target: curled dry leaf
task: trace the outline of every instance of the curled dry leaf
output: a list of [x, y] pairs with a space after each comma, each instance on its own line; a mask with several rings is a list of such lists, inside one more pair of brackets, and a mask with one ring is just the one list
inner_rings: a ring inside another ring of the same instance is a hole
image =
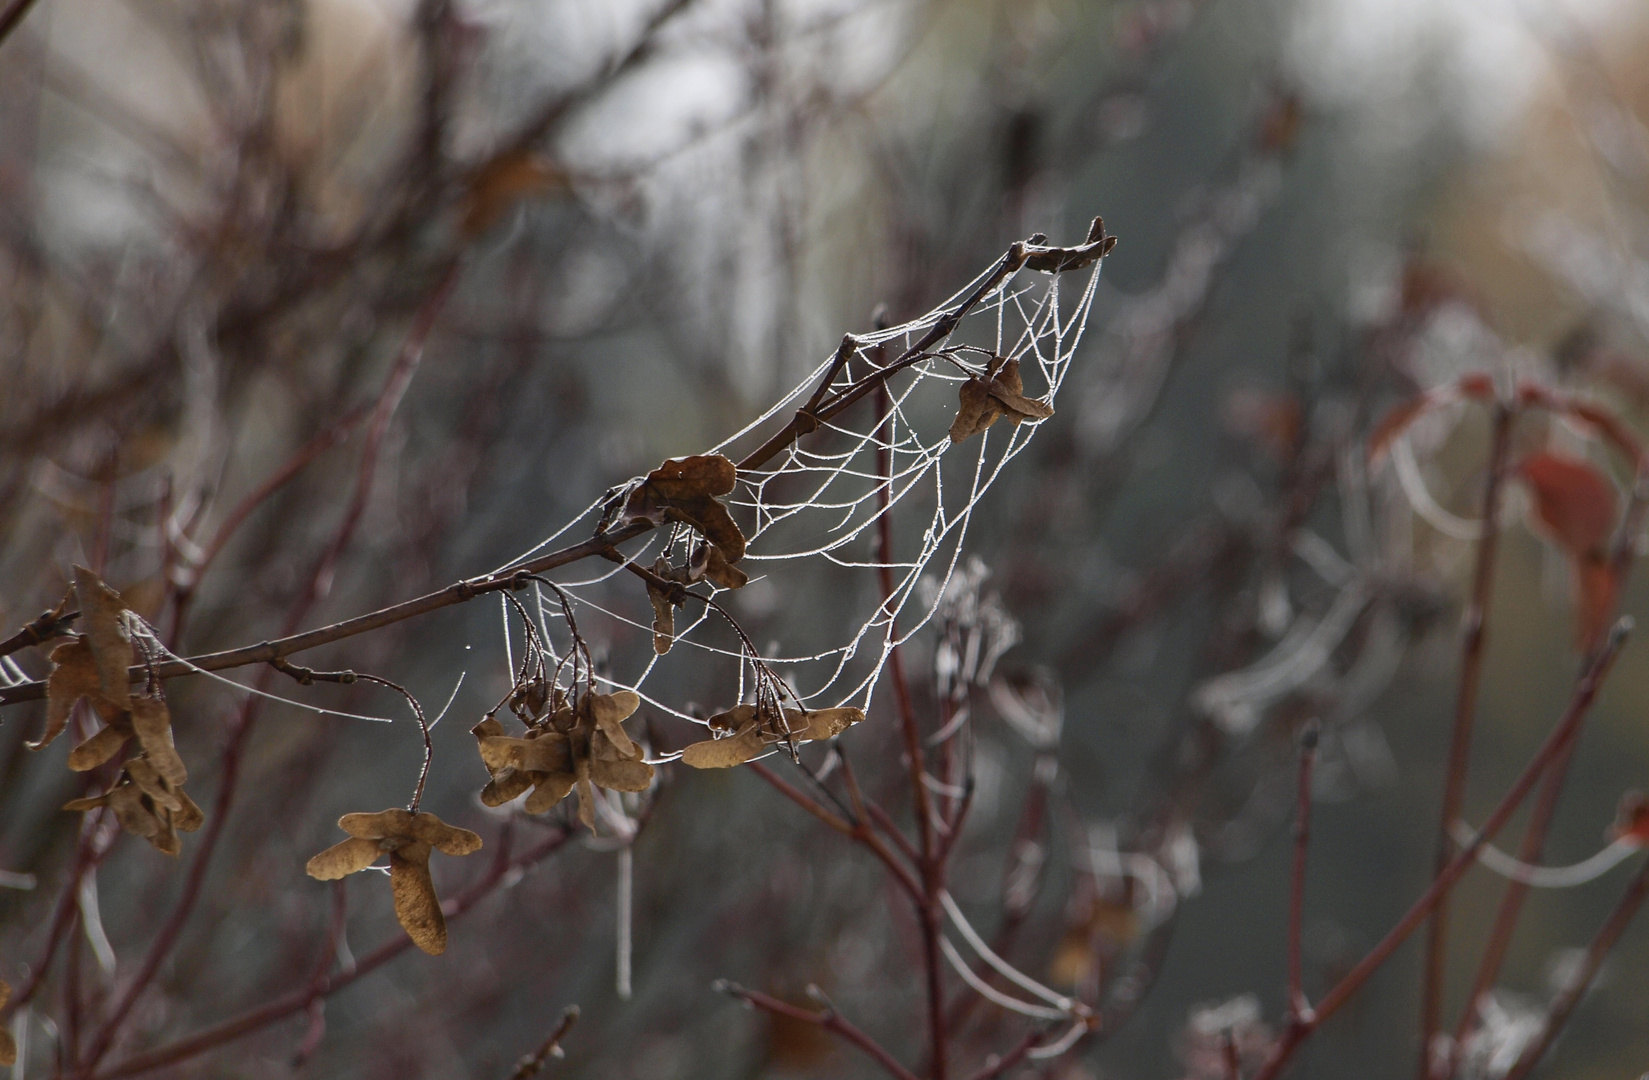
[[[15, 1065], [17, 1057], [17, 1049], [16, 1044], [9, 1030], [4, 1027], [0, 1027], [0, 1066], [10, 1066]], [[11, 987], [4, 981], [0, 979], [0, 1009], [4, 1008], [10, 997]]]
[[1523, 460], [1516, 471], [1534, 497], [1534, 511], [1544, 534], [1571, 557], [1574, 571], [1577, 647], [1586, 652], [1596, 647], [1606, 633], [1614, 610], [1617, 587], [1607, 548], [1616, 524], [1618, 495], [1614, 484], [1595, 466], [1583, 460], [1542, 451]]
[[522, 738], [507, 737], [497, 719], [489, 717], [472, 728], [482, 760], [492, 778], [480, 794], [484, 804], [497, 807], [531, 790], [523, 809], [532, 814], [547, 812], [577, 787], [579, 794], [579, 818], [594, 830], [594, 786], [623, 791], [645, 791], [654, 779], [654, 768], [645, 762], [641, 748], [631, 740], [621, 725], [640, 705], [640, 697], [630, 690], [607, 695], [586, 692], [575, 707], [565, 705], [530, 727]]
[[141, 756], [126, 761], [120, 781], [101, 796], [72, 800], [62, 808], [67, 811], [87, 811], [106, 806], [114, 812], [123, 829], [144, 839], [163, 853], [176, 856], [181, 848], [176, 831], [193, 832], [204, 824], [204, 814], [181, 787], [170, 783], [157, 767], [145, 757]]
[[84, 636], [76, 635], [73, 640], [57, 646], [50, 655], [53, 668], [47, 679], [47, 717], [46, 726], [40, 738], [26, 744], [30, 750], [38, 750], [52, 743], [65, 729], [74, 704], [83, 697], [90, 699], [94, 707], [108, 724], [122, 716], [123, 708], [101, 698], [101, 683], [94, 656]]
[[842, 707], [817, 710], [784, 709], [781, 721], [764, 723], [755, 705], [741, 705], [711, 717], [708, 722], [712, 728], [732, 732], [727, 736], [700, 741], [683, 749], [681, 762], [695, 768], [725, 768], [740, 765], [759, 755], [769, 746], [783, 741], [800, 742], [823, 740], [833, 737], [864, 719], [864, 711], [855, 707]]
[[952, 443], [959, 443], [987, 429], [999, 419], [1006, 418], [1010, 424], [1016, 425], [1025, 420], [1043, 420], [1052, 416], [1055, 410], [1046, 403], [1025, 397], [1018, 359], [1010, 359], [1003, 364], [1000, 370], [987, 379], [971, 378], [962, 384], [959, 391], [959, 410], [950, 430]]
[[1109, 254], [1118, 241], [1116, 237], [1106, 235], [1102, 218], [1097, 217], [1092, 220], [1085, 244], [1070, 248], [1048, 247], [1040, 245], [1030, 246], [1025, 264], [1026, 268], [1052, 273], [1059, 273], [1083, 268], [1090, 265]]
[[132, 642], [123, 617], [126, 606], [117, 592], [109, 587], [92, 570], [76, 565], [74, 569], [74, 591], [81, 610], [81, 627], [84, 640], [90, 649], [96, 665], [103, 700], [121, 709], [128, 708], [129, 684], [128, 672], [133, 660]]
[[745, 538], [727, 509], [717, 498], [732, 493], [736, 483], [736, 468], [731, 460], [719, 453], [668, 460], [629, 490], [623, 505], [623, 521], [630, 523], [644, 520], [658, 526], [670, 521], [685, 523], [698, 530], [708, 542], [717, 548], [728, 563], [737, 562], [744, 554]]
[[689, 565], [691, 580], [708, 579], [720, 588], [734, 590], [741, 588], [749, 582], [748, 574], [730, 564], [717, 547], [704, 542], [696, 549]]
[[[678, 603], [671, 593], [650, 580], [647, 585], [648, 595], [654, 611], [654, 647], [657, 655], [667, 654], [674, 640], [674, 613]], [[655, 562], [653, 569], [655, 576], [669, 582], [684, 583], [691, 580], [688, 568], [673, 568], [667, 557], [661, 555]]]
[[444, 916], [429, 871], [429, 858], [433, 849], [455, 857], [470, 854], [482, 847], [482, 839], [473, 832], [445, 824], [434, 814], [394, 808], [377, 813], [353, 813], [342, 815], [337, 825], [351, 837], [313, 856], [306, 865], [306, 873], [319, 880], [335, 880], [371, 866], [381, 854], [388, 854], [396, 917], [414, 943], [427, 954], [438, 955], [446, 949], [447, 937]]

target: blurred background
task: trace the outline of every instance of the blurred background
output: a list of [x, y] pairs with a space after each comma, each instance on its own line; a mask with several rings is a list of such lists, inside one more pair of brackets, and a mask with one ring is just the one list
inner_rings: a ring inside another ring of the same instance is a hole
[[[1295, 734], [1308, 718], [1323, 721], [1305, 930], [1308, 993], [1319, 994], [1395, 921], [1429, 879], [1456, 672], [1489, 427], [1482, 409], [1449, 409], [1418, 424], [1396, 464], [1364, 468], [1363, 438], [1391, 404], [1471, 370], [1513, 372], [1598, 397], [1640, 427], [1649, 395], [1649, 11], [1626, 0], [553, 0], [11, 0], [0, 61], [0, 622], [19, 627], [62, 597], [72, 563], [93, 566], [184, 655], [252, 643], [407, 598], [500, 565], [662, 458], [702, 451], [749, 422], [856, 331], [922, 314], [1032, 232], [1077, 244], [1096, 213], [1119, 238], [1056, 413], [991, 493], [971, 532], [972, 602], [1020, 639], [972, 689], [976, 806], [955, 860], [955, 895], [1029, 973], [1119, 1002], [1116, 1028], [1030, 1076], [1222, 1077], [1199, 1032], [1282, 1022]], [[585, 1011], [552, 1075], [627, 1078], [876, 1075], [873, 1064], [807, 1026], [772, 1021], [709, 989], [721, 977], [797, 1002], [810, 982], [907, 1061], [920, 1052], [920, 978], [911, 920], [875, 864], [747, 774], [672, 771], [634, 849], [634, 996], [615, 993], [617, 855], [579, 837], [456, 922], [446, 957], [404, 956], [313, 1009], [157, 1076], [503, 1077], [574, 1001]], [[169, 686], [179, 743], [224, 837], [189, 898], [193, 838], [177, 864], [127, 837], [106, 855], [53, 971], [11, 1023], [26, 1048], [14, 1078], [68, 1071], [175, 911], [188, 913], [112, 1044], [111, 1063], [301, 988], [324, 949], [333, 895], [301, 873], [340, 813], [400, 803], [422, 753], [413, 729], [317, 715], [195, 678]], [[1527, 498], [1511, 489], [1465, 816], [1480, 822], [1564, 706], [1577, 665], [1568, 560], [1524, 525]], [[434, 712], [465, 676], [440, 727], [426, 808], [494, 839], [504, 822], [474, 800], [485, 777], [466, 729], [510, 689], [496, 605], [481, 601], [296, 658], [395, 678]], [[28, 983], [74, 859], [78, 818], [56, 808], [82, 791], [59, 745], [30, 754], [39, 708], [8, 707], [0, 736], [0, 979]], [[1546, 854], [1568, 864], [1601, 847], [1618, 799], [1649, 773], [1642, 644], [1628, 646], [1588, 729]], [[1617, 899], [1621, 876], [1532, 898], [1466, 1074], [1488, 1077]], [[1420, 953], [1412, 944], [1305, 1049], [1295, 1075], [1382, 1077], [1414, 1070]], [[1622, 1078], [1649, 1069], [1649, 928], [1630, 930], [1546, 1074]], [[759, 644], [830, 637], [847, 604], [817, 575], [755, 583], [736, 600]], [[1173, 878], [1173, 914], [1144, 926], [1134, 900], [1098, 892], [1081, 852], [1148, 852]], [[1479, 872], [1455, 901], [1446, 1026], [1462, 1006], [1502, 883]], [[844, 743], [875, 791], [900, 790], [898, 731], [882, 696]], [[412, 336], [425, 350], [362, 487], [363, 419]], [[397, 933], [381, 883], [354, 879], [339, 964]], [[364, 687], [265, 687], [331, 708], [391, 716], [398, 703]], [[649, 650], [646, 630], [594, 619], [583, 627], [605, 664]], [[938, 631], [907, 650], [921, 709], [935, 709]], [[1556, 424], [1518, 436], [1610, 464], [1582, 435]], [[663, 714], [644, 721], [655, 747], [680, 748], [694, 729]], [[1018, 1029], [979, 1023], [962, 1057], [1003, 1049]], [[218, 755], [243, 736], [237, 787], [224, 803]], [[17, 652], [8, 680], [45, 674], [44, 650]], [[435, 860], [443, 896], [480, 868]], [[684, 679], [679, 704], [726, 705]], [[513, 821], [519, 845], [557, 826]]]

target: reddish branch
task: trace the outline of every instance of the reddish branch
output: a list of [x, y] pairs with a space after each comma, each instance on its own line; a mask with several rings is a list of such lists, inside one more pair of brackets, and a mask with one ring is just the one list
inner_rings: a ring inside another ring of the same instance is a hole
[[1576, 687], [1566, 712], [1469, 845], [1459, 852], [1390, 932], [1343, 977], [1318, 1004], [1311, 1017], [1287, 1028], [1253, 1080], [1273, 1080], [1285, 1069], [1300, 1044], [1359, 991], [1363, 985], [1420, 926], [1476, 860], [1481, 849], [1500, 831], [1531, 791], [1545, 770], [1576, 736], [1630, 630], [1630, 620], [1622, 619], [1611, 633], [1605, 646], [1594, 656]]
[[[107, 1080], [136, 1075], [192, 1058], [209, 1050], [244, 1037], [288, 1017], [303, 1013], [316, 1001], [327, 998], [383, 966], [412, 947], [412, 939], [402, 933], [360, 959], [354, 968], [316, 980], [310, 985], [188, 1037], [134, 1055], [94, 1075], [83, 1071], [67, 1080]], [[562, 829], [519, 857], [498, 859], [482, 878], [457, 897], [442, 904], [442, 912], [449, 923], [462, 917], [511, 875], [538, 862], [563, 846], [576, 833], [571, 829]]]
[[864, 1032], [846, 1020], [833, 1008], [816, 1011], [796, 1006], [762, 993], [725, 981], [718, 981], [715, 988], [769, 1013], [816, 1025], [840, 1037], [858, 1048], [877, 1062], [890, 1075], [900, 1080], [919, 1080], [919, 1078]]
[[[353, 497], [331, 540], [314, 565], [299, 596], [289, 612], [283, 633], [290, 633], [328, 592], [336, 565], [353, 538], [374, 484], [381, 447], [397, 408], [415, 372], [434, 322], [456, 283], [458, 263], [453, 262], [422, 307], [405, 342], [386, 379], [369, 422]], [[249, 694], [230, 727], [228, 741], [221, 756], [220, 783], [214, 807], [177, 903], [151, 946], [137, 974], [117, 1000], [92, 1042], [84, 1063], [85, 1070], [93, 1070], [112, 1047], [127, 1016], [177, 942], [199, 898], [209, 864], [222, 837], [237, 788], [243, 754], [264, 698]], [[270, 672], [265, 668], [255, 684], [260, 692], [266, 689]]]
[[1595, 980], [1601, 967], [1649, 893], [1649, 862], [1645, 862], [1639, 869], [1611, 915], [1588, 948], [1582, 963], [1552, 1003], [1541, 1032], [1506, 1076], [1504, 1080], [1523, 1080], [1545, 1055], [1570, 1018], [1576, 1006]]
[[1320, 735], [1320, 725], [1313, 719], [1302, 733], [1297, 793], [1297, 802], [1287, 938], [1288, 950], [1288, 1006], [1290, 1024], [1300, 1023], [1311, 1015], [1311, 1009], [1303, 989], [1303, 961], [1302, 956], [1304, 887], [1310, 838], [1310, 819], [1313, 769]]
[[[1466, 615], [1461, 667], [1444, 790], [1440, 810], [1434, 874], [1441, 877], [1455, 851], [1450, 831], [1463, 803], [1469, 766], [1471, 736], [1477, 709], [1499, 532], [1498, 519], [1514, 413], [1508, 405], [1498, 404], [1494, 410], [1492, 442], [1481, 514], [1482, 534], [1477, 546], [1472, 592]], [[1440, 1022], [1448, 917], [1447, 894], [1440, 894], [1428, 931], [1423, 982], [1419, 1076], [1423, 1080], [1432, 1075], [1433, 1045]]]

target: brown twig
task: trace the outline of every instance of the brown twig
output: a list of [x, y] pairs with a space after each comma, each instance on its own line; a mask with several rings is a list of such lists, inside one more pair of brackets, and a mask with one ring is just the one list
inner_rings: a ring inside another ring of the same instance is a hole
[[1262, 1068], [1252, 1080], [1274, 1080], [1288, 1064], [1299, 1045], [1325, 1021], [1340, 1009], [1418, 928], [1476, 860], [1479, 851], [1505, 826], [1549, 765], [1578, 731], [1630, 631], [1632, 621], [1623, 618], [1613, 629], [1606, 644], [1597, 652], [1577, 685], [1566, 712], [1491, 814], [1473, 841], [1458, 853], [1399, 921], [1319, 1002], [1310, 1018], [1288, 1028], [1277, 1041]]
[[873, 1059], [887, 1072], [898, 1080], [919, 1080], [919, 1078], [864, 1032], [846, 1020], [833, 1008], [815, 1011], [799, 1007], [728, 981], [718, 980], [712, 988], [739, 999], [751, 1006], [779, 1016], [817, 1025], [851, 1043]]
[[[599, 533], [586, 541], [533, 558], [494, 574], [463, 580], [432, 593], [314, 629], [247, 646], [154, 664], [153, 672], [162, 679], [257, 664], [369, 632], [474, 599], [481, 594], [523, 588], [532, 576], [592, 557], [607, 558], [615, 548], [656, 528], [644, 520]], [[1014, 243], [977, 290], [943, 315], [923, 339], [894, 362], [875, 371], [834, 396], [818, 413], [818, 421], [830, 420], [886, 382], [892, 374], [924, 358], [923, 354], [952, 331], [964, 316], [1035, 255], [1075, 255], [1091, 245], [1074, 248], [1039, 247], [1022, 241]], [[737, 465], [742, 472], [757, 469], [790, 445], [800, 430], [795, 420]], [[44, 679], [0, 689], [0, 707], [44, 698]], [[134, 683], [149, 676], [148, 668], [133, 666], [128, 675]]]
[[[1463, 802], [1469, 768], [1470, 748], [1485, 652], [1488, 615], [1492, 598], [1494, 566], [1499, 534], [1498, 515], [1515, 412], [1509, 405], [1500, 402], [1494, 408], [1492, 441], [1481, 514], [1482, 534], [1477, 546], [1472, 591], [1466, 614], [1461, 666], [1444, 789], [1440, 809], [1434, 877], [1443, 873], [1455, 851], [1450, 831]], [[1433, 1074], [1433, 1045], [1440, 1022], [1448, 920], [1447, 894], [1440, 895], [1428, 929], [1422, 992], [1421, 1039], [1418, 1076], [1423, 1080]]]
[[564, 1057], [564, 1052], [559, 1045], [580, 1017], [580, 1007], [575, 1004], [567, 1007], [556, 1026], [536, 1051], [522, 1057], [507, 1080], [528, 1080], [543, 1070], [550, 1059]]

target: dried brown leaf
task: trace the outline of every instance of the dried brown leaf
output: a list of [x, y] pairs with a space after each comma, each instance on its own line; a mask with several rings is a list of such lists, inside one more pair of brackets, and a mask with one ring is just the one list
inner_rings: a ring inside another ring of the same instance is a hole
[[736, 483], [736, 466], [723, 455], [713, 454], [667, 460], [631, 490], [625, 501], [623, 515], [625, 521], [649, 521], [657, 526], [669, 520], [692, 525], [732, 563], [743, 557], [746, 541], [727, 509], [716, 497], [732, 493]]
[[654, 768], [643, 761], [627, 758], [608, 760], [593, 758], [590, 764], [590, 775], [592, 780], [602, 787], [614, 790], [634, 792], [646, 791], [651, 785], [654, 777]]
[[116, 591], [110, 588], [92, 570], [76, 565], [74, 569], [74, 589], [81, 613], [81, 630], [94, 658], [99, 677], [101, 699], [121, 709], [129, 708], [129, 671], [133, 658], [132, 642], [123, 620], [125, 605]]
[[653, 630], [653, 642], [656, 655], [664, 655], [668, 653], [674, 640], [674, 615], [675, 607], [667, 594], [650, 581], [647, 587], [648, 595], [654, 611]]
[[1002, 410], [1002, 415], [1012, 424], [1016, 425], [1024, 420], [1044, 420], [1055, 414], [1051, 405], [1024, 396], [1019, 359], [1008, 359], [998, 374], [987, 384], [988, 392]]
[[194, 832], [204, 824], [204, 814], [201, 809], [182, 788], [176, 788], [175, 793], [182, 807], [172, 815], [172, 821], [177, 829], [187, 832]]
[[472, 831], [450, 825], [442, 821], [434, 814], [424, 812], [413, 815], [412, 832], [419, 842], [425, 843], [447, 855], [462, 856], [478, 850], [484, 845], [481, 837]]
[[804, 712], [793, 710], [785, 710], [786, 721], [791, 729], [791, 737], [797, 741], [816, 741], [834, 737], [851, 726], [863, 721], [865, 715], [861, 709], [854, 707], [840, 707]]
[[47, 680], [47, 723], [40, 739], [26, 743], [29, 749], [38, 750], [54, 741], [65, 729], [73, 706], [81, 697], [95, 694], [99, 691], [100, 680], [91, 650], [83, 638], [77, 636], [74, 640], [57, 646], [49, 656], [54, 666]]
[[1602, 553], [1615, 527], [1618, 497], [1614, 484], [1595, 466], [1584, 460], [1543, 452], [1526, 457], [1518, 466], [1518, 473], [1534, 494], [1536, 514], [1552, 539], [1575, 557]]
[[125, 765], [125, 773], [136, 785], [156, 806], [165, 808], [168, 812], [182, 810], [182, 804], [163, 779], [156, 768], [145, 758], [139, 757], [127, 761]]
[[706, 543], [698, 546], [694, 553], [690, 570], [695, 580], [702, 578], [709, 580], [721, 588], [731, 590], [740, 589], [750, 581], [746, 573], [728, 563], [718, 547]]
[[621, 690], [609, 695], [590, 693], [583, 699], [596, 728], [605, 735], [625, 757], [636, 756], [640, 753], [622, 727], [622, 722], [634, 713], [640, 705], [639, 695], [630, 690]]
[[962, 384], [959, 390], [959, 406], [957, 415], [950, 429], [950, 438], [953, 443], [960, 443], [990, 427], [1002, 414], [1001, 407], [991, 395], [986, 382], [975, 378], [970, 378]]

